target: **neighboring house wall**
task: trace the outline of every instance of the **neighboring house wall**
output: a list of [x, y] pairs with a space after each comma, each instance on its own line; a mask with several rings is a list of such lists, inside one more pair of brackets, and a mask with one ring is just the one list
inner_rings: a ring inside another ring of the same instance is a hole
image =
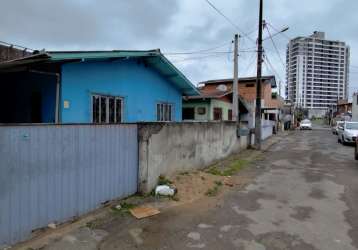
[[[195, 117], [194, 119], [198, 121], [206, 121], [210, 120], [210, 121], [214, 120], [214, 109], [219, 107], [222, 111], [222, 120], [226, 121], [230, 120], [229, 119], [228, 111], [232, 109], [232, 104], [228, 102], [222, 100], [214, 99], [207, 99], [205, 100], [196, 100], [184, 101], [183, 106], [183, 108], [194, 108], [195, 110]], [[206, 111], [205, 115], [201, 115], [198, 113], [198, 109], [202, 107], [206, 107]]]
[[[87, 123], [92, 121], [91, 93], [123, 97], [124, 99], [123, 118], [123, 122], [152, 121], [157, 121], [156, 104], [162, 102], [174, 104], [173, 121], [181, 121], [182, 111], [182, 94], [175, 88], [173, 84], [151, 68], [136, 60], [129, 59], [127, 60], [119, 60], [111, 62], [92, 62], [70, 63], [62, 65], [61, 98], [61, 121], [64, 123]], [[64, 108], [64, 100], [69, 102], [69, 108]]]
[[239, 84], [238, 91], [239, 89], [239, 95], [245, 100], [249, 102], [252, 102], [256, 100], [256, 84]]
[[[256, 98], [256, 84], [239, 84], [239, 94], [245, 101], [250, 102], [255, 102]], [[272, 101], [272, 91], [271, 84], [261, 84], [262, 88], [261, 103], [263, 108], [269, 105]]]
[[352, 103], [344, 103], [346, 104], [341, 104], [337, 105], [337, 112], [340, 114], [350, 112], [352, 111]]
[[[193, 108], [194, 110], [194, 120], [199, 121], [206, 121], [210, 120], [210, 100], [192, 100], [188, 101], [183, 101], [183, 108]], [[198, 109], [201, 108], [205, 108], [205, 114], [199, 114]]]
[[241, 150], [246, 149], [248, 145], [248, 140], [246, 136], [237, 137], [237, 125], [233, 122], [221, 122], [203, 123], [195, 122], [197, 123], [144, 124], [140, 124], [138, 128], [139, 154], [139, 189], [143, 192], [150, 192], [157, 184], [159, 175], [170, 175], [178, 172], [196, 169], [202, 169], [232, 154], [237, 153]]
[[240, 119], [241, 123], [245, 125], [246, 127], [251, 129], [255, 127], [255, 103], [253, 102], [249, 103], [246, 104], [248, 104], [250, 109], [248, 113], [240, 115]]
[[222, 111], [222, 120], [227, 121], [229, 120], [228, 113], [228, 111], [232, 109], [232, 104], [227, 102], [215, 99], [211, 99], [210, 114], [210, 120], [214, 120], [214, 109], [216, 108], [220, 108]]
[[[238, 90], [239, 96], [243, 98], [246, 102], [254, 102], [256, 99], [256, 83], [239, 83], [238, 86]], [[272, 99], [272, 89], [271, 84], [265, 83], [263, 84], [262, 85], [262, 108], [263, 106], [264, 108], [265, 104], [270, 104]], [[201, 90], [205, 93], [209, 93], [216, 90], [219, 85], [221, 85], [221, 83], [217, 83], [219, 84], [209, 84], [202, 87], [201, 86]], [[227, 83], [223, 85], [226, 85], [230, 90], [232, 87], [232, 83]]]

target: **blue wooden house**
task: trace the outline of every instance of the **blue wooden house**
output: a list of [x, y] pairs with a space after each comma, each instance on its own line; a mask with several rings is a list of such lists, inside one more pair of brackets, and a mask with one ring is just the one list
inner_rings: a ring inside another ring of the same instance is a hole
[[0, 81], [2, 96], [0, 100], [0, 123], [112, 123], [148, 121], [181, 121], [182, 115], [182, 97], [195, 95], [199, 94], [194, 85], [158, 50], [148, 51], [80, 51], [46, 52], [36, 54], [20, 59], [0, 63]]

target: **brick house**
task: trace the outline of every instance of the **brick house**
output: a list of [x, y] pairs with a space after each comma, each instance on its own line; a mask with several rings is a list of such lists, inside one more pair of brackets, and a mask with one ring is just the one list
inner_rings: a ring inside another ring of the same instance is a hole
[[[261, 97], [263, 116], [262, 114], [263, 119], [270, 120], [279, 120], [280, 110], [283, 104], [283, 100], [279, 97], [274, 96], [272, 90], [277, 87], [275, 76], [262, 76], [262, 93]], [[246, 124], [250, 128], [254, 128], [255, 116], [256, 86], [256, 77], [246, 77], [244, 78], [240, 78], [238, 84], [238, 89], [239, 95], [243, 103], [245, 103], [248, 108], [248, 112], [246, 114], [240, 115], [240, 119], [241, 123]], [[232, 93], [232, 87], [233, 79], [219, 79], [217, 80], [211, 80], [200, 83], [199, 91], [204, 94], [213, 92], [217, 91], [221, 89], [227, 89], [225, 90]]]
[[338, 114], [342, 114], [351, 113], [352, 111], [352, 102], [350, 102], [346, 99], [341, 99], [337, 101], [337, 112]]
[[32, 54], [27, 48], [21, 47], [7, 43], [3, 42], [0, 42], [0, 62], [2, 62], [17, 59], [29, 56]]

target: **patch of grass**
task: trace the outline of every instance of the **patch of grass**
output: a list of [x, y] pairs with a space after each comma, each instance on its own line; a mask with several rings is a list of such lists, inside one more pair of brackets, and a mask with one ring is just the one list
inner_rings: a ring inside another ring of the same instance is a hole
[[229, 176], [233, 175], [241, 170], [245, 167], [247, 166], [248, 162], [247, 160], [236, 160], [230, 164], [229, 168], [223, 171], [223, 175], [225, 176]]
[[210, 197], [213, 197], [217, 195], [219, 191], [219, 188], [224, 184], [220, 181], [215, 181], [214, 184], [215, 184], [213, 188], [208, 189], [205, 194], [206, 195]]
[[121, 207], [121, 210], [127, 210], [132, 209], [136, 207], [136, 205], [130, 203], [122, 202], [124, 203], [120, 203]]
[[228, 166], [223, 168], [223, 170], [221, 170], [216, 166], [214, 166], [208, 169], [206, 172], [217, 176], [231, 176], [235, 174], [241, 170], [245, 167], [246, 167], [249, 162], [249, 161], [243, 159], [239, 159], [239, 160], [232, 161]]
[[123, 214], [129, 213], [129, 210], [135, 208], [136, 206], [136, 205], [129, 203], [125, 202], [121, 202], [123, 203], [120, 203], [121, 209], [117, 209], [116, 206], [111, 207], [112, 212], [116, 213]]
[[218, 186], [222, 186], [224, 184], [220, 181], [215, 181], [214, 183]]
[[211, 167], [206, 171], [206, 172], [213, 175], [222, 176], [222, 172], [215, 166]]
[[169, 185], [173, 183], [172, 181], [167, 178], [165, 177], [167, 176], [161, 175], [158, 177], [158, 185]]
[[156, 196], [155, 193], [155, 188], [153, 188], [149, 194], [148, 196], [156, 197], [154, 196]]
[[219, 190], [219, 186], [215, 185], [214, 187], [207, 190], [205, 194], [206, 195], [210, 197], [216, 196], [217, 195]]
[[211, 197], [215, 196], [217, 195], [219, 191], [219, 187], [217, 186], [212, 187], [214, 188], [209, 188], [208, 191], [206, 191], [205, 195]]
[[95, 221], [91, 221], [86, 223], [86, 227], [90, 228], [92, 230], [96, 228], [96, 224]]

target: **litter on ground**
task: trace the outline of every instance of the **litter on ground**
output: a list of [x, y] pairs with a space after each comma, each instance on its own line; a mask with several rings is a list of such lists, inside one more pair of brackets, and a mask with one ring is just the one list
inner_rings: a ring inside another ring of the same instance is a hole
[[154, 208], [148, 207], [135, 207], [137, 208], [130, 209], [130, 212], [135, 218], [140, 219], [156, 215], [160, 213], [160, 211]]

